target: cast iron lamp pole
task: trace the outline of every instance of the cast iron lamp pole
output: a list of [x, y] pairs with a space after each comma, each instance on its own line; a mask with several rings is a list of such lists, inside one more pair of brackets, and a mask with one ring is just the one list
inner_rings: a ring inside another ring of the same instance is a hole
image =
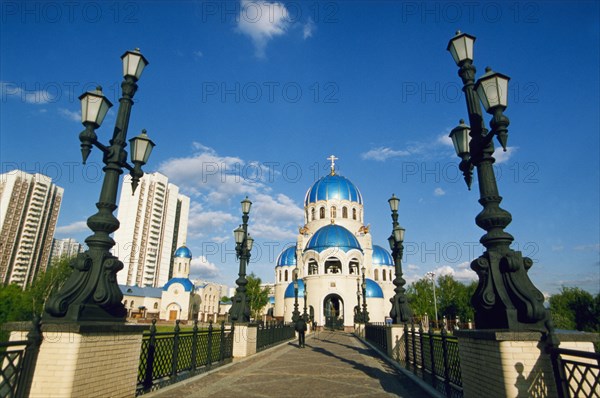
[[364, 267], [361, 268], [362, 274], [362, 283], [361, 288], [362, 286], [363, 305], [362, 318], [363, 323], [368, 323], [370, 318], [367, 310], [366, 295], [366, 278], [365, 280], [366, 268]]
[[395, 286], [395, 295], [389, 300], [392, 304], [390, 315], [393, 324], [399, 324], [407, 322], [412, 319], [412, 312], [407, 299], [404, 286], [406, 282], [403, 278], [403, 275], [401, 263], [404, 249], [403, 244], [405, 229], [401, 227], [398, 222], [398, 210], [400, 199], [393, 194], [388, 201], [392, 212], [393, 228], [392, 233], [388, 239], [395, 265], [395, 278], [393, 282]]
[[438, 318], [437, 305], [435, 281], [435, 273], [433, 272], [428, 272], [427, 271], [426, 276], [431, 278], [432, 282], [433, 292], [434, 305], [435, 317], [435, 324], [437, 328]]
[[[528, 272], [533, 263], [532, 259], [522, 256], [521, 252], [510, 249], [510, 245], [514, 238], [504, 230], [512, 220], [511, 214], [499, 206], [502, 198], [499, 194], [493, 168], [495, 160], [493, 156], [494, 148], [492, 139], [495, 135], [504, 150], [506, 150], [509, 120], [503, 113], [507, 106], [508, 88], [509, 77], [487, 69], [485, 74], [475, 83], [475, 68], [473, 64], [473, 45], [476, 37], [458, 32], [450, 41], [447, 48], [459, 68], [459, 75], [463, 82], [470, 127], [463, 122], [450, 133], [457, 155], [461, 158], [460, 168], [463, 172], [467, 186], [471, 186], [473, 166], [477, 169], [480, 197], [479, 202], [484, 208], [476, 217], [476, 224], [487, 232], [479, 239], [486, 249], [482, 256], [472, 262], [471, 267], [478, 275], [480, 281], [471, 301], [475, 309], [475, 321], [478, 328], [487, 329], [530, 329], [545, 330], [546, 310], [543, 305], [544, 297], [529, 279]], [[485, 127], [479, 101], [492, 116], [490, 132]]]
[[360, 281], [360, 277], [358, 276], [356, 281], [357, 283], [357, 300], [356, 313], [354, 318], [354, 322], [359, 324], [364, 322], [362, 320], [361, 302], [361, 292]]
[[248, 282], [246, 278], [246, 269], [250, 259], [254, 240], [248, 232], [248, 226], [249, 214], [252, 203], [247, 197], [241, 202], [242, 212], [242, 218], [243, 224], [234, 230], [234, 236], [236, 243], [236, 255], [240, 262], [239, 267], [238, 279], [236, 281], [237, 287], [232, 306], [229, 312], [231, 321], [246, 323], [250, 322], [250, 309], [246, 286]]
[[292, 320], [295, 324], [299, 319], [300, 315], [298, 308], [299, 307], [298, 302], [298, 268], [295, 268], [293, 272], [294, 295], [295, 300], [294, 303], [294, 310], [292, 313]]
[[123, 268], [123, 263], [109, 252], [116, 242], [109, 236], [119, 228], [119, 222], [113, 213], [117, 207], [116, 202], [120, 177], [125, 167], [132, 175], [132, 192], [136, 189], [139, 180], [143, 175], [142, 166], [147, 163], [154, 144], [143, 130], [141, 135], [129, 140], [131, 144], [131, 160], [134, 166], [127, 164], [126, 140], [129, 121], [134, 95], [138, 87], [136, 83], [148, 62], [137, 48], [133, 51], [128, 51], [122, 55], [124, 80], [121, 85], [122, 91], [114, 132], [108, 146], [103, 145], [98, 141], [95, 131], [101, 124], [108, 110], [113, 105], [103, 95], [100, 86], [96, 91], [83, 94], [79, 97], [81, 101], [82, 121], [85, 129], [80, 135], [82, 157], [84, 165], [94, 145], [103, 152], [104, 178], [97, 207], [98, 212], [87, 219], [87, 224], [94, 234], [85, 239], [89, 250], [78, 255], [71, 265], [73, 271], [64, 285], [46, 302], [44, 317], [46, 321], [74, 322], [91, 321], [124, 322], [128, 312], [122, 303], [122, 294], [117, 284], [116, 273]]
[[309, 319], [307, 309], [307, 284], [306, 279], [303, 279], [304, 288], [304, 292], [303, 297], [304, 295], [304, 300], [303, 317], [305, 322], [308, 322]]

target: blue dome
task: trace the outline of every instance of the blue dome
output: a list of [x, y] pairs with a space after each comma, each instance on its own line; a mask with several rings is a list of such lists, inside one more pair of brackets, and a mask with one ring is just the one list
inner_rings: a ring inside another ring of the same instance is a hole
[[273, 305], [275, 304], [275, 298], [274, 296], [270, 296], [269, 299], [269, 303]]
[[294, 266], [297, 264], [296, 257], [296, 248], [297, 247], [293, 246], [282, 251], [277, 260], [276, 266]]
[[177, 283], [181, 284], [184, 288], [185, 291], [191, 291], [195, 288], [194, 287], [193, 283], [187, 278], [173, 278], [167, 282], [163, 287], [163, 291], [167, 291], [169, 287], [173, 284]]
[[366, 281], [366, 297], [369, 298], [384, 298], [383, 292], [381, 288], [378, 283], [372, 280], [367, 278]]
[[192, 254], [190, 250], [184, 245], [177, 249], [175, 253], [175, 257], [192, 258]]
[[[295, 297], [294, 292], [294, 284], [295, 283], [291, 282], [286, 289], [284, 294], [284, 298], [293, 298]], [[300, 279], [298, 279], [298, 298], [304, 298], [304, 281]]]
[[350, 181], [344, 177], [337, 175], [328, 175], [315, 182], [307, 192], [305, 198], [305, 206], [311, 203], [315, 203], [320, 200], [330, 200], [334, 199], [341, 200], [346, 200], [362, 204], [362, 196], [356, 186]]
[[333, 224], [325, 226], [316, 231], [307, 244], [305, 251], [309, 250], [313, 250], [320, 252], [332, 247], [336, 247], [346, 252], [352, 249], [362, 250], [358, 241], [354, 235], [344, 227]]
[[386, 266], [394, 266], [393, 258], [387, 250], [380, 246], [374, 244], [373, 248], [372, 261], [373, 265]]

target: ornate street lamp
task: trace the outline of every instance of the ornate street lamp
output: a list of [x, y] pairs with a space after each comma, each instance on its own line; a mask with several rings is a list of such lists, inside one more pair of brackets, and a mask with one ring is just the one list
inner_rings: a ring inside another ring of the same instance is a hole
[[307, 283], [305, 278], [303, 279], [304, 289], [304, 295], [303, 293], [304, 298], [304, 302], [303, 315], [302, 315], [305, 322], [308, 322], [309, 318], [307, 310]]
[[292, 320], [295, 324], [299, 319], [300, 315], [298, 308], [298, 268], [293, 269], [293, 275], [294, 295], [295, 299], [294, 304], [294, 310], [292, 313]]
[[435, 273], [433, 272], [427, 272], [426, 275], [427, 277], [431, 278], [432, 282], [433, 292], [434, 305], [435, 317], [435, 324], [437, 328], [438, 320], [437, 303], [436, 294], [435, 277]]
[[236, 243], [236, 255], [240, 262], [239, 267], [238, 279], [236, 281], [237, 286], [232, 305], [229, 313], [231, 321], [246, 323], [250, 322], [250, 312], [249, 299], [247, 295], [246, 286], [248, 282], [246, 278], [246, 269], [250, 259], [254, 240], [248, 232], [248, 226], [249, 214], [252, 203], [247, 197], [241, 202], [242, 212], [242, 218], [243, 224], [234, 230], [234, 236]]
[[388, 201], [392, 212], [393, 228], [392, 233], [388, 239], [395, 265], [395, 278], [393, 282], [395, 286], [395, 295], [389, 300], [392, 304], [390, 315], [393, 324], [399, 324], [407, 322], [412, 319], [412, 312], [407, 299], [404, 286], [406, 282], [403, 278], [402, 268], [401, 264], [404, 246], [403, 245], [405, 229], [401, 227], [398, 222], [398, 210], [400, 199], [393, 194]]
[[356, 312], [354, 318], [354, 323], [358, 324], [363, 323], [362, 312], [360, 308], [361, 308], [361, 294], [360, 277], [357, 277], [356, 283], [357, 289], [357, 301]]
[[[486, 249], [482, 256], [472, 262], [470, 267], [478, 273], [479, 283], [471, 301], [475, 309], [475, 321], [478, 328], [522, 330], [527, 329], [545, 330], [547, 312], [543, 305], [544, 297], [529, 279], [528, 272], [533, 263], [532, 259], [522, 256], [521, 252], [509, 249], [514, 237], [503, 230], [513, 221], [511, 214], [499, 206], [502, 199], [499, 193], [493, 168], [495, 160], [493, 156], [494, 146], [492, 139], [494, 135], [506, 151], [508, 119], [503, 113], [507, 105], [508, 76], [493, 72], [488, 68], [485, 74], [475, 83], [475, 68], [473, 64], [473, 49], [475, 37], [459, 32], [450, 41], [447, 48], [459, 68], [459, 75], [463, 82], [470, 127], [463, 122], [450, 133], [457, 154], [461, 159], [460, 168], [463, 172], [468, 187], [470, 188], [473, 168], [477, 169], [480, 197], [479, 201], [484, 209], [476, 216], [476, 224], [487, 232], [480, 240]], [[490, 125], [491, 131], [486, 130], [480, 106], [481, 100], [487, 112], [493, 115]]]
[[362, 322], [366, 324], [367, 323], [369, 322], [369, 314], [367, 310], [366, 295], [366, 281], [365, 276], [366, 272], [366, 268], [364, 266], [361, 268], [362, 274], [362, 283], [361, 285], [362, 289], [363, 305], [363, 309], [361, 317], [362, 317]]
[[134, 94], [138, 90], [137, 82], [144, 68], [149, 63], [137, 48], [133, 51], [128, 51], [122, 56], [124, 80], [121, 85], [122, 92], [113, 135], [107, 147], [98, 141], [95, 130], [99, 128], [112, 104], [104, 96], [99, 86], [95, 91], [85, 93], [79, 97], [81, 104], [82, 123], [86, 128], [80, 135], [82, 157], [84, 165], [94, 145], [103, 152], [104, 178], [97, 207], [98, 212], [87, 219], [87, 225], [94, 233], [85, 240], [89, 250], [78, 255], [72, 264], [73, 271], [63, 286], [46, 302], [44, 320], [52, 322], [106, 321], [111, 322], [125, 322], [127, 311], [121, 301], [123, 296], [117, 284], [116, 273], [123, 268], [123, 263], [109, 252], [116, 242], [109, 236], [119, 228], [119, 222], [112, 212], [117, 208], [116, 201], [120, 177], [125, 167], [132, 175], [132, 190], [134, 191], [143, 173], [141, 167], [146, 164], [154, 145], [145, 132], [131, 140], [131, 161], [134, 167], [127, 163], [126, 138]]

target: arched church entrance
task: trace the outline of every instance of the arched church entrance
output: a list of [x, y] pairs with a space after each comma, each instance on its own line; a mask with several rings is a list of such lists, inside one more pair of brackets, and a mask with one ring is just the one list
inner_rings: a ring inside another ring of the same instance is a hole
[[331, 294], [326, 296], [323, 303], [323, 312], [325, 315], [325, 327], [329, 329], [339, 330], [343, 330], [344, 326], [343, 307], [343, 300], [339, 295], [335, 294]]

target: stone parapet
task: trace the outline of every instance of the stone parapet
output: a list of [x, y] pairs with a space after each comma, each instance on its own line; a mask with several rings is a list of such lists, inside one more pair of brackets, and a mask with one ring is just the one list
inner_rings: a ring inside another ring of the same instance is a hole
[[258, 329], [256, 324], [235, 324], [233, 346], [233, 357], [236, 358], [246, 357], [256, 353], [257, 343], [257, 333]]

